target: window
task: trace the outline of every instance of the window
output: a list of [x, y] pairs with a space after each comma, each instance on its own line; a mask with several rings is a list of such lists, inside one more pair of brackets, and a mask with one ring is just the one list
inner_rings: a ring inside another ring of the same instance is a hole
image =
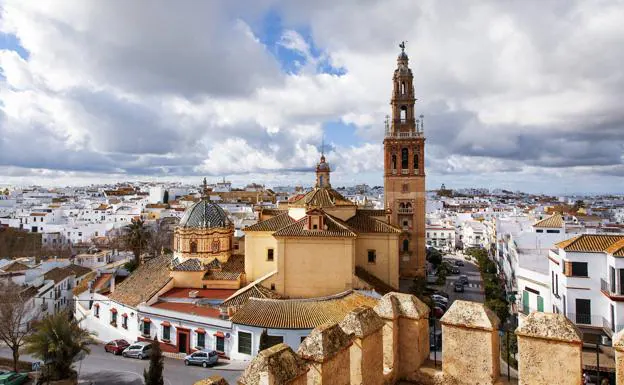
[[205, 334], [203, 333], [197, 333], [197, 346], [203, 348], [205, 347]]
[[541, 229], [537, 229], [536, 232], [539, 233], [543, 233], [543, 230]]
[[551, 271], [551, 285], [552, 293], [555, 294], [555, 285], [554, 278], [555, 274], [554, 271]]
[[150, 328], [151, 324], [149, 321], [145, 321], [144, 319], [143, 323], [142, 332], [143, 335], [149, 336], [151, 331]]
[[128, 327], [128, 317], [125, 315], [123, 315], [122, 318], [122, 327], [125, 329], [129, 328]]
[[172, 328], [168, 325], [163, 325], [163, 339], [166, 340], [170, 340], [170, 328]]
[[615, 293], [616, 289], [615, 270], [614, 268], [610, 266], [609, 269], [609, 279], [610, 291], [613, 293]]
[[402, 122], [405, 122], [407, 119], [407, 106], [401, 106], [400, 111], [400, 118]]
[[400, 89], [400, 93], [404, 95], [406, 91], [405, 82], [401, 82]]
[[270, 289], [273, 291], [275, 291], [276, 287], [274, 283], [271, 283]]
[[267, 261], [273, 261], [274, 259], [274, 249], [270, 248], [271, 249], [267, 249]]
[[300, 343], [303, 343], [304, 339], [305, 341], [306, 336], [301, 336], [300, 339]]
[[267, 343], [269, 347], [282, 343], [283, 343], [283, 336], [279, 336], [267, 335]]
[[558, 276], [559, 275], [555, 274], [555, 295], [557, 296], [559, 295], [558, 286]]
[[117, 311], [114, 309], [112, 309], [111, 312], [111, 324], [112, 324], [116, 325], [117, 321]]
[[560, 233], [560, 230], [546, 230], [546, 233]]
[[572, 269], [571, 274], [572, 276], [581, 277], [588, 277], [588, 264], [585, 262], [572, 262], [571, 265]]
[[414, 154], [413, 159], [413, 166], [414, 170], [418, 170], [419, 168], [419, 158], [418, 154]]
[[368, 250], [368, 263], [373, 264], [377, 263], [376, 262], [376, 250]]
[[409, 153], [407, 148], [403, 148], [401, 151], [402, 165], [402, 169], [408, 169], [409, 165]]
[[94, 314], [96, 318], [99, 318], [99, 304], [96, 304], [94, 308], [95, 310], [95, 314]]
[[252, 337], [252, 333], [242, 332], [238, 331], [238, 351], [239, 353], [251, 355]]
[[195, 241], [191, 241], [190, 246], [190, 253], [197, 253], [197, 243]]
[[397, 159], [396, 155], [393, 154], [391, 158], [392, 168], [394, 170], [398, 167], [396, 167], [397, 165]]
[[542, 312], [544, 311], [544, 301], [543, 297], [539, 296], [537, 296], [537, 311]]
[[409, 250], [409, 240], [405, 239], [404, 241], [403, 239], [403, 243], [402, 250], [404, 252], [408, 252]]
[[576, 324], [591, 324], [591, 301], [588, 299], [576, 299]]
[[224, 346], [224, 337], [220, 336], [216, 336], [216, 351], [223, 352], [225, 351]]

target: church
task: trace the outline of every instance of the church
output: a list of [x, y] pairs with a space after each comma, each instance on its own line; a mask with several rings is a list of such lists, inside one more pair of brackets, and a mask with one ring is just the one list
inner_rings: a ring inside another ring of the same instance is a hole
[[295, 349], [314, 328], [328, 322], [339, 322], [350, 310], [363, 305], [374, 306], [381, 295], [399, 289], [399, 278], [423, 275], [425, 271], [425, 197], [424, 142], [422, 115], [416, 120], [413, 76], [402, 44], [393, 78], [392, 119], [386, 122], [384, 144], [384, 170], [385, 208], [380, 210], [362, 209], [331, 187], [332, 168], [322, 153], [315, 169], [315, 184], [305, 193], [294, 196], [272, 209], [257, 208], [258, 222], [244, 229], [244, 248], [234, 236], [234, 226], [222, 208], [205, 197], [187, 209], [174, 233], [173, 255], [164, 255], [144, 264], [107, 296], [91, 291], [80, 293], [81, 299], [93, 304], [87, 309], [78, 305], [76, 314], [87, 319], [85, 323], [101, 335], [132, 340], [159, 340], [164, 351], [183, 354], [200, 349], [213, 349], [230, 358], [248, 360], [258, 353], [260, 337], [264, 332], [271, 344], [285, 342]]

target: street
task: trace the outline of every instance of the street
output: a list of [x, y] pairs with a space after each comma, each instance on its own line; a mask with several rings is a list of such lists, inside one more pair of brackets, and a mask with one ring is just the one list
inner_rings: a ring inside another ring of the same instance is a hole
[[458, 299], [483, 303], [485, 300], [480, 273], [478, 267], [473, 262], [465, 261], [462, 255], [458, 254], [457, 256], [450, 255], [443, 258], [450, 261], [454, 264], [456, 260], [463, 260], [465, 265], [459, 267], [462, 274], [468, 276], [469, 284], [464, 287], [465, 292], [454, 292], [454, 283], [459, 277], [459, 275], [448, 275], [445, 286], [435, 286], [441, 290], [447, 292], [449, 295], [449, 304]]
[[[80, 380], [89, 380], [92, 384], [121, 385], [143, 385], [143, 370], [148, 367], [149, 361], [121, 357], [104, 352], [103, 345], [94, 345], [90, 354], [81, 362], [75, 363], [75, 369], [79, 370]], [[205, 368], [194, 366], [185, 367], [184, 361], [165, 357], [164, 374], [164, 385], [190, 385], [199, 380], [214, 375], [219, 375], [226, 379], [230, 384], [234, 384], [243, 371], [237, 370], [229, 370]], [[1, 357], [11, 357], [11, 351], [5, 347], [1, 347], [0, 352]], [[21, 360], [34, 361], [38, 360], [23, 354]]]

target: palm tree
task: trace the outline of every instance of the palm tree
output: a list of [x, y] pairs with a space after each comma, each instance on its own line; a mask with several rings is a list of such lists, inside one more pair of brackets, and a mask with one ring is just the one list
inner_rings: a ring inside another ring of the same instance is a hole
[[74, 361], [79, 354], [91, 353], [89, 346], [96, 343], [93, 337], [94, 333], [80, 327], [79, 322], [81, 321], [69, 317], [68, 313], [64, 311], [55, 314], [49, 315], [44, 318], [36, 324], [34, 333], [26, 337], [26, 352], [50, 364], [47, 368], [47, 376], [52, 379], [63, 379], [70, 378], [75, 373], [72, 367]]
[[132, 223], [125, 228], [125, 240], [127, 245], [132, 251], [134, 255], [134, 265], [138, 266], [140, 262], [140, 257], [143, 252], [147, 247], [149, 239], [151, 235], [148, 229], [146, 228], [142, 219], [137, 219], [132, 221]]

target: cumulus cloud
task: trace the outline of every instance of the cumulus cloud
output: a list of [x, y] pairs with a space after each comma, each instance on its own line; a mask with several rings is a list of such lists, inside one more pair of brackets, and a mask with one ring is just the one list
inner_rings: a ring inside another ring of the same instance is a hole
[[[353, 128], [352, 144], [334, 143], [327, 155], [336, 171], [334, 181], [357, 182], [360, 175], [370, 183], [381, 184], [383, 120], [390, 110], [388, 105], [398, 40], [407, 40], [418, 100], [416, 112], [424, 114], [427, 139], [427, 171], [432, 185], [448, 180], [469, 184], [540, 186], [540, 177], [556, 178], [558, 184], [570, 183], [578, 174], [590, 177], [602, 186], [621, 183], [624, 151], [624, 77], [622, 45], [624, 41], [624, 7], [619, 1], [504, 2], [490, 1], [475, 3], [397, 0], [384, 2], [324, 1], [192, 2], [172, 3], [165, 1], [50, 1], [42, 3], [0, 0], [0, 33], [14, 35], [28, 54], [25, 58], [10, 49], [0, 49], [0, 164], [8, 177], [41, 175], [40, 169], [82, 181], [89, 175], [147, 176], [177, 178], [204, 174], [260, 177], [268, 181], [311, 180], [311, 175], [296, 176], [298, 171], [310, 170], [318, 157], [325, 122], [340, 122]], [[280, 14], [281, 29], [272, 42], [265, 37], [267, 13]], [[302, 60], [295, 72], [284, 72], [280, 60]], [[337, 133], [325, 132], [326, 140], [331, 143]], [[294, 59], [282, 57], [284, 50], [296, 54]], [[323, 71], [323, 64], [344, 72]]]

